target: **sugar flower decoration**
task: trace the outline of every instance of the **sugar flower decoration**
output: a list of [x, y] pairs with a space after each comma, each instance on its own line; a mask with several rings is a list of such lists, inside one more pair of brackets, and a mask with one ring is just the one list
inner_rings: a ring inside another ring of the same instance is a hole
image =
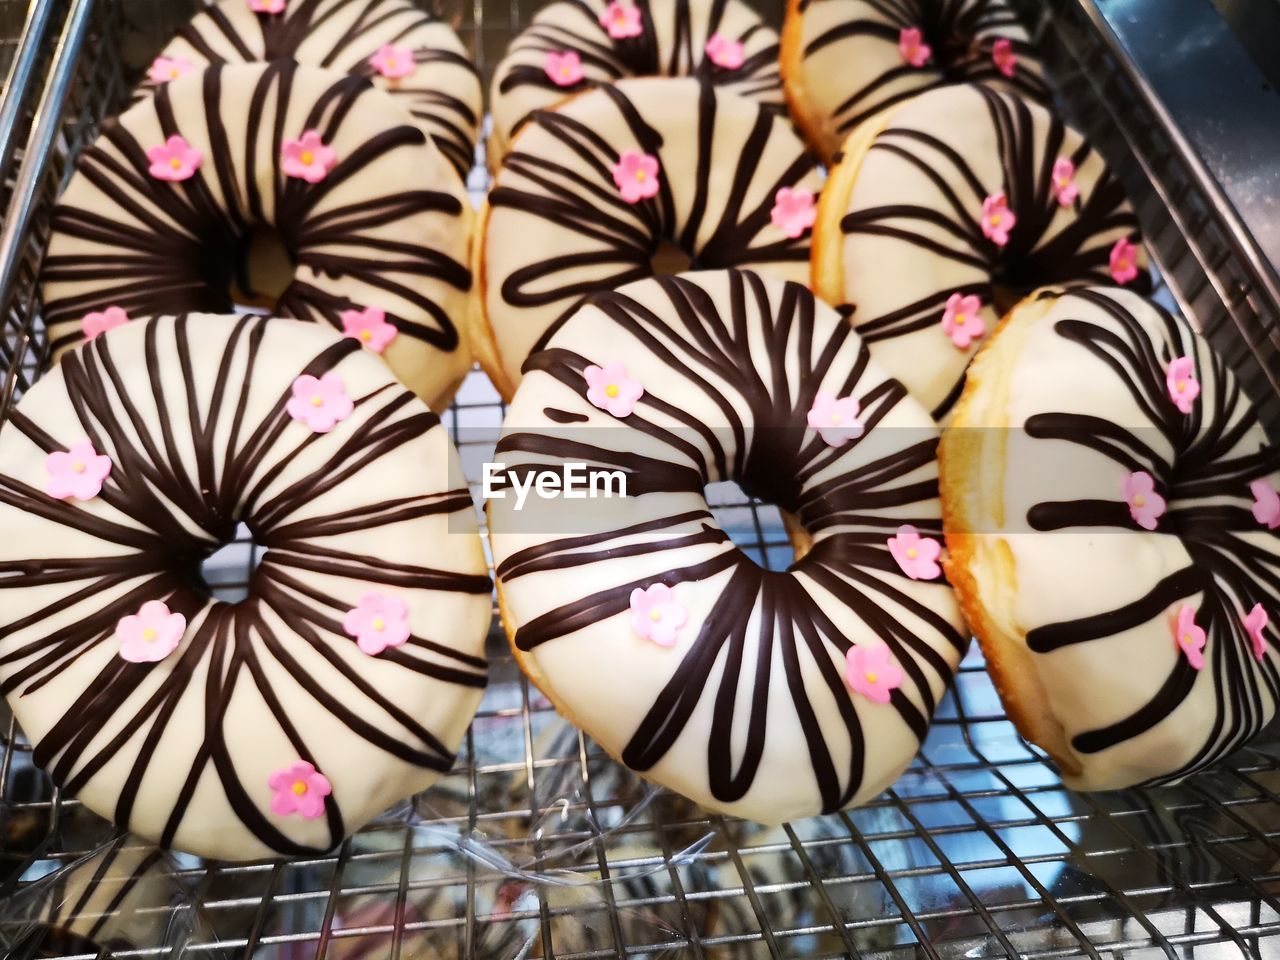
[[187, 622], [184, 614], [172, 612], [165, 602], [152, 600], [143, 604], [136, 614], [125, 616], [118, 622], [114, 636], [119, 645], [119, 656], [124, 660], [135, 663], [157, 662], [166, 658], [177, 648], [186, 630]]
[[1112, 247], [1109, 257], [1109, 272], [1114, 282], [1122, 286], [1134, 280], [1138, 275], [1136, 246], [1126, 238], [1120, 238]]
[[1154, 480], [1150, 474], [1144, 471], [1129, 473], [1124, 482], [1124, 497], [1129, 509], [1131, 517], [1139, 526], [1146, 530], [1151, 531], [1156, 529], [1158, 518], [1166, 512], [1166, 501], [1161, 495], [1155, 492]]
[[191, 146], [185, 138], [177, 134], [169, 136], [164, 144], [148, 148], [146, 154], [149, 164], [149, 174], [155, 179], [172, 182], [178, 182], [188, 180], [203, 163], [203, 155], [200, 150]]
[[1254, 498], [1254, 502], [1251, 509], [1255, 520], [1269, 529], [1273, 530], [1280, 526], [1280, 494], [1264, 479], [1256, 479], [1250, 483], [1250, 490]]
[[346, 394], [344, 384], [340, 376], [331, 371], [319, 378], [306, 374], [298, 376], [292, 383], [292, 394], [285, 407], [290, 417], [304, 424], [315, 433], [328, 433], [338, 423], [350, 416], [354, 409], [353, 401]]
[[332, 793], [331, 782], [308, 761], [296, 761], [288, 767], [271, 774], [268, 780], [268, 786], [273, 792], [271, 811], [280, 816], [287, 816], [296, 813], [305, 819], [317, 819], [324, 814], [324, 798]]
[[409, 47], [392, 44], [384, 44], [369, 58], [369, 62], [378, 74], [387, 79], [402, 79], [411, 75], [418, 69], [413, 49]]
[[679, 630], [687, 623], [687, 610], [676, 598], [674, 590], [666, 584], [656, 583], [646, 589], [634, 588], [630, 596], [631, 623], [634, 630], [640, 637], [650, 640], [661, 646], [667, 647], [674, 646]]
[[1242, 623], [1251, 642], [1252, 651], [1256, 660], [1260, 661], [1264, 658], [1267, 646], [1264, 630], [1268, 626], [1269, 618], [1267, 613], [1260, 603], [1256, 603], [1242, 619]]
[[1196, 608], [1188, 604], [1183, 604], [1178, 610], [1174, 627], [1174, 634], [1176, 643], [1194, 669], [1199, 671], [1204, 665], [1203, 651], [1206, 644], [1206, 634], [1203, 628], [1195, 623]]
[[343, 310], [340, 315], [343, 331], [346, 336], [357, 340], [374, 353], [381, 354], [398, 334], [398, 329], [385, 319], [385, 311], [376, 307], [367, 307], [361, 310]]
[[286, 0], [248, 0], [248, 6], [251, 11], [256, 13], [279, 14], [285, 11], [286, 4]]
[[307, 181], [314, 184], [324, 180], [337, 163], [337, 154], [332, 148], [324, 144], [318, 131], [309, 128], [300, 138], [286, 140], [281, 149], [282, 170], [286, 176]]
[[942, 319], [943, 330], [958, 349], [967, 349], [975, 339], [982, 337], [985, 333], [985, 322], [981, 314], [981, 299], [976, 295], [963, 295], [959, 292], [955, 292], [947, 299]]
[[572, 86], [582, 81], [584, 76], [580, 55], [575, 51], [570, 50], [562, 52], [547, 51], [544, 60], [544, 69], [547, 75], [557, 86], [564, 87]]
[[1180, 412], [1190, 414], [1201, 389], [1194, 372], [1194, 359], [1188, 355], [1174, 359], [1170, 364], [1166, 374], [1166, 383], [1169, 397]]
[[1079, 190], [1075, 180], [1075, 165], [1069, 158], [1061, 157], [1056, 160], [1051, 172], [1052, 190], [1059, 205], [1063, 207], [1069, 207], [1073, 205], [1079, 196]]
[[771, 222], [790, 238], [798, 238], [813, 226], [816, 218], [815, 195], [811, 189], [800, 187], [795, 188], [781, 187], [775, 195], [775, 203], [771, 211]]
[[639, 36], [644, 32], [641, 20], [641, 13], [640, 8], [614, 0], [601, 15], [599, 21], [611, 38], [616, 39], [624, 39]]
[[159, 85], [168, 83], [189, 73], [195, 69], [194, 63], [188, 59], [179, 56], [171, 57], [159, 56], [152, 63], [148, 69], [147, 76], [151, 83]]
[[408, 623], [406, 605], [397, 597], [372, 591], [364, 594], [356, 606], [346, 613], [343, 623], [344, 631], [357, 640], [357, 646], [363, 653], [373, 656], [382, 652], [389, 647], [401, 646], [407, 641], [411, 633]]
[[1008, 242], [1010, 232], [1016, 224], [1016, 217], [1009, 208], [1006, 195], [1003, 190], [985, 198], [983, 202], [981, 226], [984, 236], [1000, 247], [1005, 246]]
[[98, 454], [90, 440], [84, 439], [74, 444], [66, 451], [52, 451], [45, 457], [45, 467], [48, 477], [44, 490], [53, 499], [86, 501], [98, 497], [106, 478], [112, 470], [112, 462], [108, 456]]
[[633, 204], [656, 195], [659, 190], [659, 163], [656, 157], [635, 151], [624, 151], [620, 156], [618, 163], [612, 167], [613, 178], [625, 202]]
[[869, 646], [852, 646], [846, 656], [846, 680], [851, 690], [878, 704], [890, 703], [892, 691], [902, 686], [904, 673], [887, 645], [881, 643]]
[[728, 70], [737, 70], [741, 68], [744, 62], [744, 44], [717, 32], [711, 35], [705, 46], [707, 57], [718, 67]]
[[903, 61], [910, 66], [918, 68], [924, 66], [930, 58], [932, 53], [931, 47], [923, 42], [922, 33], [920, 29], [913, 27], [901, 29], [899, 33], [898, 49]]
[[1011, 78], [1015, 75], [1018, 59], [1012, 48], [1012, 42], [1007, 38], [999, 38], [992, 45], [992, 60], [998, 71], [1007, 78]]
[[940, 577], [941, 569], [938, 560], [941, 550], [941, 544], [936, 540], [921, 536], [913, 525], [903, 525], [898, 528], [895, 536], [888, 538], [887, 543], [891, 555], [905, 575], [914, 580], [932, 580]]
[[629, 377], [625, 363], [611, 362], [604, 366], [590, 365], [584, 369], [583, 374], [588, 386], [587, 399], [593, 405], [619, 418], [627, 417], [632, 413], [636, 403], [645, 393], [639, 381]]
[[92, 340], [101, 334], [107, 331], [126, 324], [129, 320], [128, 314], [123, 308], [116, 306], [109, 306], [105, 310], [86, 313], [82, 318], [81, 325], [82, 332], [87, 340]]
[[839, 397], [825, 391], [819, 391], [816, 395], [812, 406], [807, 415], [808, 426], [816, 431], [825, 444], [834, 447], [839, 447], [862, 436], [866, 428], [859, 418], [860, 404], [853, 396]]

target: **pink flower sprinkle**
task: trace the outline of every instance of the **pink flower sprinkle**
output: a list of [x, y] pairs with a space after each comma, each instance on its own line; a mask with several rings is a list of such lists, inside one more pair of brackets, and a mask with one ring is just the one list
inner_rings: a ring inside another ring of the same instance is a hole
[[1183, 356], [1172, 361], [1167, 369], [1166, 380], [1168, 395], [1178, 410], [1184, 414], [1190, 414], [1201, 389], [1194, 372], [1194, 359], [1189, 356]]
[[630, 204], [655, 196], [659, 190], [659, 163], [656, 157], [635, 151], [625, 151], [620, 155], [619, 162], [612, 167], [613, 178], [621, 193], [623, 200]]
[[177, 79], [191, 72], [195, 67], [194, 62], [182, 57], [168, 57], [160, 56], [155, 59], [148, 69], [147, 77], [153, 84], [162, 85]]
[[611, 362], [604, 366], [590, 365], [584, 368], [583, 374], [588, 386], [587, 398], [590, 403], [618, 418], [628, 417], [633, 411], [635, 405], [645, 392], [639, 381], [629, 377], [625, 363]]
[[123, 308], [116, 306], [109, 306], [103, 311], [86, 313], [83, 317], [81, 323], [82, 332], [87, 340], [92, 340], [104, 332], [126, 324], [130, 319]]
[[418, 69], [413, 49], [409, 47], [392, 44], [384, 44], [370, 57], [368, 61], [379, 74], [385, 78], [392, 79], [401, 79], [411, 75]]
[[999, 72], [1007, 78], [1011, 78], [1015, 75], [1018, 59], [1012, 48], [1012, 42], [1006, 38], [998, 38], [992, 46], [992, 60]]
[[385, 311], [376, 307], [367, 307], [361, 310], [345, 310], [340, 313], [344, 334], [348, 337], [359, 341], [372, 352], [381, 354], [398, 334], [398, 329], [385, 319]]
[[1126, 238], [1121, 238], [1113, 245], [1109, 259], [1109, 271], [1112, 278], [1118, 285], [1124, 285], [1135, 279], [1139, 275], [1136, 262], [1137, 247]]
[[728, 70], [737, 70], [741, 68], [744, 62], [744, 47], [743, 43], [731, 39], [718, 32], [711, 35], [705, 46], [705, 50], [708, 57], [716, 66]]
[[318, 379], [312, 375], [302, 374], [292, 382], [292, 395], [285, 407], [290, 417], [303, 423], [315, 433], [328, 433], [339, 422], [346, 419], [354, 411], [354, 404], [345, 391], [344, 383], [337, 373], [330, 371]]
[[1155, 492], [1154, 478], [1146, 471], [1137, 471], [1128, 475], [1124, 482], [1124, 497], [1129, 509], [1131, 517], [1140, 527], [1149, 531], [1156, 530], [1158, 518], [1166, 512], [1166, 501], [1161, 495]]
[[1202, 669], [1204, 665], [1203, 651], [1206, 644], [1205, 630], [1195, 623], [1196, 608], [1184, 603], [1178, 610], [1174, 631], [1175, 641], [1195, 671]]
[[282, 169], [287, 177], [302, 179], [313, 184], [322, 181], [337, 164], [337, 154], [332, 148], [324, 144], [318, 131], [313, 129], [308, 129], [297, 139], [289, 139], [284, 142], [281, 153]]
[[641, 20], [641, 12], [638, 7], [612, 1], [601, 15], [599, 21], [612, 39], [625, 39], [641, 35], [643, 31]]
[[904, 673], [887, 645], [880, 643], [869, 646], [851, 646], [846, 657], [846, 681], [853, 691], [878, 704], [890, 703], [892, 691], [902, 686]]
[[564, 87], [572, 86], [582, 81], [584, 76], [580, 55], [575, 51], [570, 50], [562, 52], [547, 51], [544, 60], [544, 69], [547, 75], [557, 86]]
[[75, 499], [79, 501], [87, 501], [99, 496], [105, 480], [112, 470], [112, 462], [108, 456], [98, 454], [90, 440], [84, 439], [74, 444], [66, 451], [55, 451], [48, 453], [45, 459], [45, 469], [49, 476], [45, 486], [46, 495], [59, 500]]
[[278, 14], [284, 12], [286, 4], [286, 0], [248, 0], [248, 5], [250, 10], [257, 13]]
[[1250, 483], [1250, 490], [1255, 499], [1252, 508], [1252, 515], [1258, 523], [1264, 525], [1269, 529], [1273, 530], [1280, 526], [1280, 494], [1264, 479], [1256, 479]]
[[1015, 225], [1017, 218], [1009, 208], [1006, 195], [1003, 190], [985, 198], [983, 202], [981, 223], [983, 234], [998, 246], [1003, 247], [1008, 243], [1009, 233]]
[[981, 314], [981, 299], [976, 295], [963, 296], [960, 292], [955, 292], [947, 299], [942, 320], [942, 328], [957, 348], [966, 350], [972, 342], [985, 334], [985, 322]]
[[675, 645], [679, 630], [687, 623], [687, 610], [678, 601], [672, 588], [662, 583], [656, 583], [646, 589], [634, 588], [630, 596], [631, 624], [638, 635], [661, 646], [668, 647]]
[[859, 418], [860, 404], [853, 396], [839, 397], [825, 391], [818, 391], [807, 415], [808, 426], [816, 431], [825, 444], [834, 447], [840, 447], [863, 436], [865, 428]]
[[185, 138], [175, 133], [168, 138], [164, 144], [148, 148], [146, 155], [150, 164], [149, 172], [152, 177], [164, 181], [177, 182], [189, 179], [202, 164], [203, 158], [202, 152], [191, 146]]
[[1260, 603], [1256, 603], [1242, 619], [1243, 625], [1250, 640], [1253, 654], [1256, 660], [1260, 661], [1264, 658], [1267, 646], [1264, 631], [1269, 622], [1268, 614]]
[[343, 624], [345, 633], [356, 639], [358, 648], [365, 654], [375, 656], [387, 648], [401, 646], [407, 641], [411, 634], [407, 619], [407, 607], [400, 598], [370, 591], [364, 594], [356, 606], [346, 613]]
[[775, 203], [771, 211], [771, 222], [790, 238], [798, 238], [813, 226], [816, 218], [815, 195], [811, 189], [800, 187], [795, 188], [781, 187], [775, 195]]
[[922, 33], [919, 28], [901, 28], [899, 35], [898, 48], [903, 61], [910, 66], [918, 68], [924, 66], [931, 57], [932, 51], [930, 46], [922, 42]]
[[1069, 207], [1073, 205], [1079, 196], [1079, 189], [1075, 182], [1075, 165], [1071, 160], [1062, 156], [1055, 161], [1051, 175], [1053, 192], [1059, 205], [1063, 207]]
[[905, 575], [914, 580], [933, 580], [940, 576], [941, 568], [938, 562], [941, 551], [941, 544], [936, 540], [920, 536], [916, 528], [910, 525], [901, 525], [894, 536], [887, 539], [889, 552]]
[[331, 782], [308, 761], [296, 761], [286, 768], [273, 773], [268, 779], [268, 786], [274, 793], [271, 805], [272, 812], [280, 816], [286, 816], [295, 813], [306, 819], [317, 819], [324, 814], [324, 798], [332, 793]]
[[135, 663], [157, 662], [166, 658], [177, 648], [186, 630], [187, 622], [184, 614], [172, 612], [165, 602], [152, 600], [144, 603], [136, 614], [123, 617], [118, 623], [114, 635], [119, 644], [119, 656], [124, 660]]

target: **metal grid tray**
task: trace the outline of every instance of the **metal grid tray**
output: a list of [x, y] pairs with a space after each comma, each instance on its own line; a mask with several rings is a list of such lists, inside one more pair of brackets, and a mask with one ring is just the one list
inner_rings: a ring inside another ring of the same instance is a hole
[[[0, 716], [0, 952], [9, 957], [578, 957], [1018, 957], [1199, 958], [1280, 956], [1280, 752], [1266, 737], [1216, 770], [1179, 787], [1084, 796], [1066, 791], [1042, 754], [1022, 741], [1006, 719], [975, 652], [966, 660], [917, 760], [890, 791], [858, 810], [770, 829], [706, 813], [680, 798], [645, 786], [557, 716], [514, 666], [495, 628], [491, 683], [453, 773], [429, 792], [388, 812], [332, 854], [308, 860], [229, 865], [159, 852], [113, 829], [48, 783], [8, 714]], [[0, 113], [0, 201], [9, 207], [0, 232], [0, 415], [44, 365], [34, 286], [53, 200], [74, 154], [121, 101], [130, 70], [150, 57], [195, 0], [0, 0], [0, 38], [0, 64], [9, 94]], [[1093, 136], [1127, 183], [1166, 283], [1160, 293], [1192, 314], [1242, 372], [1274, 426], [1278, 407], [1275, 299], [1239, 248], [1188, 152], [1171, 135], [1090, 0], [1027, 1], [1073, 118]], [[447, 0], [446, 6], [483, 66], [492, 64], [538, 0]], [[491, 448], [504, 409], [479, 372], [471, 375], [446, 418], [472, 477]], [[715, 512], [736, 541], [764, 566], [785, 566], [792, 556], [776, 512], [724, 488]], [[227, 600], [242, 595], [255, 547], [241, 540], [205, 565], [210, 584]], [[480, 195], [487, 181], [479, 164], [470, 185]]]

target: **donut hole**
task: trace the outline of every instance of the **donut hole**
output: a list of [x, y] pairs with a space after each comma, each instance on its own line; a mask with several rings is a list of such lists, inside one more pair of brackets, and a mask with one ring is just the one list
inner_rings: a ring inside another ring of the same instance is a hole
[[783, 523], [783, 514], [778, 506], [751, 494], [738, 482], [727, 480], [708, 484], [704, 489], [709, 508], [717, 524], [730, 538], [743, 554], [759, 567], [769, 570], [785, 570], [798, 559]]
[[694, 268], [693, 259], [687, 251], [668, 238], [662, 238], [652, 253], [650, 263], [653, 274], [661, 276], [672, 276], [684, 273]]
[[239, 525], [235, 538], [213, 550], [175, 565], [184, 571], [186, 580], [196, 592], [226, 603], [237, 603], [247, 598], [252, 577], [264, 551], [252, 539], [246, 526]]
[[280, 232], [268, 224], [258, 224], [240, 243], [233, 260], [235, 265], [228, 293], [235, 308], [242, 312], [270, 311], [293, 282], [297, 264], [292, 252]]

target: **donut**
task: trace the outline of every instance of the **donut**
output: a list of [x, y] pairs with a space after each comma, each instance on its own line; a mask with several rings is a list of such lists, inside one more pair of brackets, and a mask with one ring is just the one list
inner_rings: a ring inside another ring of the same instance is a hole
[[[445, 427], [369, 350], [318, 325], [274, 318], [191, 314], [126, 323], [70, 353], [23, 396], [0, 435], [0, 689], [53, 781], [121, 829], [197, 855], [235, 860], [326, 851], [391, 804], [425, 788], [448, 771], [486, 683], [483, 643], [491, 617], [490, 585], [473, 507]], [[243, 524], [262, 553], [245, 599], [235, 605], [212, 598], [200, 571], [202, 561], [234, 537]]]
[[464, 181], [473, 166], [482, 110], [482, 88], [479, 75], [460, 39], [449, 24], [408, 0], [289, 0], [278, 13], [255, 11], [249, 0], [225, 0], [205, 7], [180, 29], [150, 66], [136, 96], [145, 97], [174, 79], [212, 64], [287, 60], [371, 79], [376, 86], [394, 95], [440, 149]]
[[629, 78], [651, 76], [704, 78], [721, 90], [745, 96], [782, 113], [785, 109], [778, 60], [778, 37], [743, 0], [555, 0], [540, 9], [527, 28], [515, 36], [495, 72], [489, 97], [493, 126], [488, 145], [489, 166], [495, 173], [509, 149], [514, 136], [536, 111], [552, 107], [576, 93]]
[[[223, 64], [174, 80], [106, 126], [96, 143], [84, 152], [52, 216], [52, 233], [41, 277], [49, 343], [56, 358], [112, 323], [175, 312], [231, 313], [237, 303], [261, 295], [277, 315], [324, 322], [357, 337], [386, 360], [403, 382], [434, 407], [446, 403], [471, 366], [471, 354], [463, 338], [470, 297], [469, 242], [473, 217], [466, 193], [444, 158], [396, 101], [364, 79], [276, 60], [268, 64]], [[275, 290], [264, 290], [262, 279], [274, 280], [255, 246], [263, 237], [276, 237], [287, 256], [287, 277]]]
[[696, 78], [646, 78], [624, 81], [580, 95], [555, 110], [537, 113], [522, 130], [495, 181], [480, 216], [477, 265], [479, 313], [471, 340], [482, 365], [504, 397], [509, 398], [520, 381], [520, 366], [546, 331], [576, 308], [585, 295], [647, 277], [655, 271], [655, 256], [665, 244], [679, 248], [696, 269], [749, 267], [803, 283], [808, 280], [809, 235], [822, 176], [787, 121], [744, 98], [725, 93]]
[[[628, 767], [712, 810], [774, 824], [863, 803], [895, 780], [917, 751], [969, 640], [953, 593], [941, 575], [935, 426], [925, 410], [879, 368], [852, 329], [801, 285], [745, 271], [711, 271], [649, 278], [591, 297], [531, 358], [507, 415], [494, 460], [500, 469], [486, 504], [503, 623], [520, 666], [563, 714]], [[786, 571], [765, 571], [734, 545], [708, 509], [704, 486], [729, 480], [795, 518], [798, 560]], [[566, 492], [582, 485], [584, 471], [619, 473], [610, 498], [515, 498], [516, 489], [576, 462], [585, 467], [564, 480]]]
[[831, 162], [848, 136], [869, 119], [924, 92], [955, 83], [979, 82], [1044, 103], [1052, 100], [1040, 61], [1026, 32], [1006, 0], [787, 0], [780, 54], [786, 99], [794, 118], [819, 156]]
[[942, 498], [949, 558], [947, 569], [1007, 710], [1023, 735], [1050, 753], [1072, 789], [1099, 790], [1177, 781], [1241, 747], [1273, 717], [1280, 685], [1274, 624], [1280, 616], [1280, 450], [1268, 444], [1252, 406], [1221, 357], [1183, 320], [1125, 289], [1082, 288], [1044, 291], [1017, 306], [978, 355], [941, 448]]
[[844, 157], [824, 188], [813, 236], [813, 289], [847, 314], [880, 363], [941, 420], [952, 409], [962, 387], [965, 367], [1006, 309], [1040, 286], [1068, 283], [1121, 283], [1143, 292], [1151, 287], [1134, 215], [1109, 167], [1087, 142], [1049, 111], [1019, 98], [974, 84], [935, 89], [861, 127], [844, 147]]

